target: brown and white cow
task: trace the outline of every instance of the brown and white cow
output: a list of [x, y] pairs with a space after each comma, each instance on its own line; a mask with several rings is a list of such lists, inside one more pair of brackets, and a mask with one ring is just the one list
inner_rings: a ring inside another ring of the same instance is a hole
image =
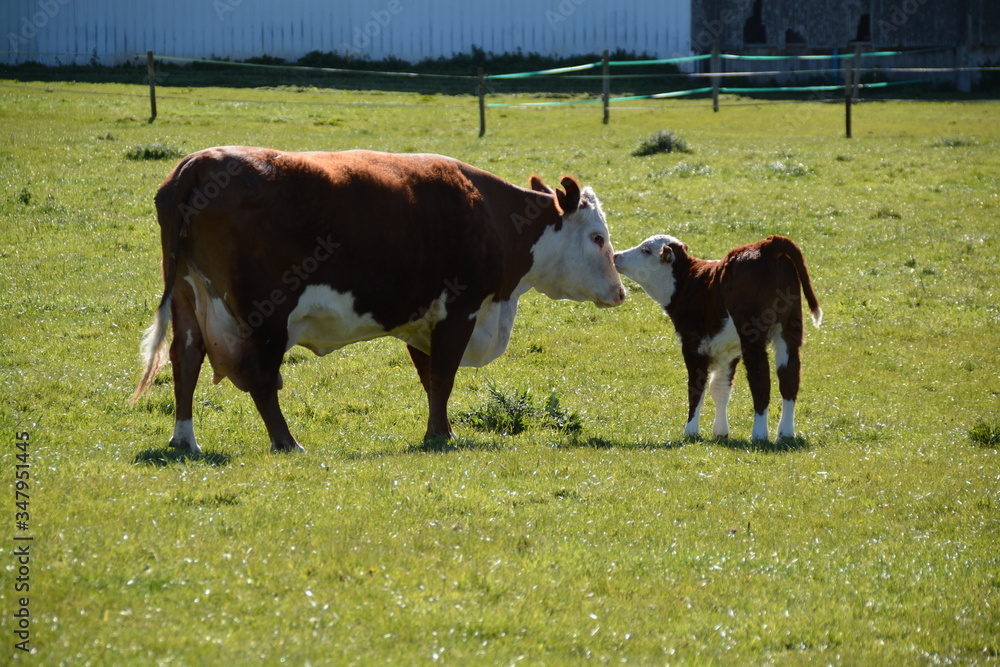
[[446, 408], [458, 366], [482, 366], [502, 355], [509, 342], [519, 297], [532, 287], [553, 299], [589, 300], [600, 306], [618, 306], [625, 299], [601, 205], [593, 191], [567, 175], [555, 191], [533, 175], [527, 190], [452, 158], [425, 154], [393, 154], [365, 151], [293, 153], [261, 148], [216, 147], [184, 157], [160, 187], [156, 199], [163, 254], [164, 295], [142, 345], [145, 370], [132, 402], [148, 389], [168, 358], [167, 327], [172, 324], [173, 340], [168, 349], [174, 372], [175, 428], [169, 445], [199, 453], [192, 425], [192, 399], [206, 353], [218, 382], [225, 378], [251, 395], [276, 450], [300, 450], [279, 407], [280, 367], [285, 352], [297, 343], [322, 356], [347, 344], [389, 335], [404, 340], [429, 400], [427, 437], [454, 437]]
[[689, 255], [687, 245], [668, 235], [658, 235], [614, 256], [615, 266], [622, 274], [636, 281], [669, 315], [679, 337], [688, 374], [689, 414], [684, 436], [699, 436], [699, 416], [706, 384], [710, 385], [716, 408], [713, 436], [728, 437], [727, 408], [736, 367], [742, 355], [746, 369], [755, 411], [752, 440], [768, 440], [767, 412], [770, 400], [770, 383], [767, 344], [774, 342], [779, 389], [783, 399], [777, 438], [794, 438], [794, 410], [800, 383], [800, 348], [803, 342], [803, 323], [800, 290], [804, 293], [815, 325], [820, 326], [822, 316], [801, 251], [789, 238], [777, 236], [732, 250], [721, 260], [703, 260]]

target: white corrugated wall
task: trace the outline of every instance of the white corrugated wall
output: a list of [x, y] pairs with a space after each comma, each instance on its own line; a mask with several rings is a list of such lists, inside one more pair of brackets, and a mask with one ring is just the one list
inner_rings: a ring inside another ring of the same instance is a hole
[[264, 55], [294, 60], [310, 51], [335, 52], [374, 59], [393, 56], [409, 61], [470, 52], [473, 46], [498, 54], [519, 51], [554, 56], [600, 53], [604, 49], [622, 49], [663, 58], [690, 54], [691, 0], [509, 0], [505, 2], [462, 0], [342, 0], [334, 2], [315, 0], [158, 0], [3, 0], [0, 4], [0, 61], [11, 64], [31, 60], [49, 64], [88, 63], [94, 55], [102, 64], [118, 64], [151, 48], [157, 55], [199, 58], [219, 57], [239, 60]]

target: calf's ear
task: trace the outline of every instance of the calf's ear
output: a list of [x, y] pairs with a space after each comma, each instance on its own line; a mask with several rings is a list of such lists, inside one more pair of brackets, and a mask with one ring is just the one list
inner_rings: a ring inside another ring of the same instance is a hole
[[581, 191], [579, 184], [575, 178], [567, 175], [562, 177], [560, 182], [565, 190], [557, 190], [556, 193], [559, 206], [564, 213], [564, 215], [573, 213], [577, 211], [580, 205]]
[[666, 244], [662, 244], [660, 254], [660, 262], [668, 264], [674, 261], [674, 252], [672, 248]]

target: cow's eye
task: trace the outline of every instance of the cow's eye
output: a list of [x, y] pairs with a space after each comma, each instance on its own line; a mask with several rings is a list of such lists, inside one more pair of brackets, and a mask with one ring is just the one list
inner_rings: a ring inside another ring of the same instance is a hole
[[604, 236], [598, 233], [594, 233], [591, 238], [594, 243], [600, 248], [604, 248], [605, 240]]
[[640, 250], [641, 254], [645, 255], [649, 255], [651, 254], [651, 250], [650, 249], [646, 247], [642, 247]]

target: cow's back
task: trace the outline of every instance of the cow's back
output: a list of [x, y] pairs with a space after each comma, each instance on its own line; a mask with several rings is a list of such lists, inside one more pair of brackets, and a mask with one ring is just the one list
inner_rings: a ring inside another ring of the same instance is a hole
[[177, 192], [188, 215], [183, 251], [190, 264], [204, 276], [238, 319], [251, 317], [260, 303], [273, 303], [275, 327], [285, 323], [299, 296], [310, 286], [321, 285], [338, 294], [352, 294], [354, 311], [370, 314], [386, 331], [406, 323], [453, 285], [448, 302], [458, 305], [466, 301], [478, 305], [498, 280], [501, 260], [490, 250], [497, 248], [495, 227], [482, 198], [456, 160], [432, 155], [396, 155], [364, 151], [333, 153], [288, 153], [268, 149], [227, 147], [205, 150], [186, 159], [164, 185], [165, 190], [186, 182], [189, 193]]

